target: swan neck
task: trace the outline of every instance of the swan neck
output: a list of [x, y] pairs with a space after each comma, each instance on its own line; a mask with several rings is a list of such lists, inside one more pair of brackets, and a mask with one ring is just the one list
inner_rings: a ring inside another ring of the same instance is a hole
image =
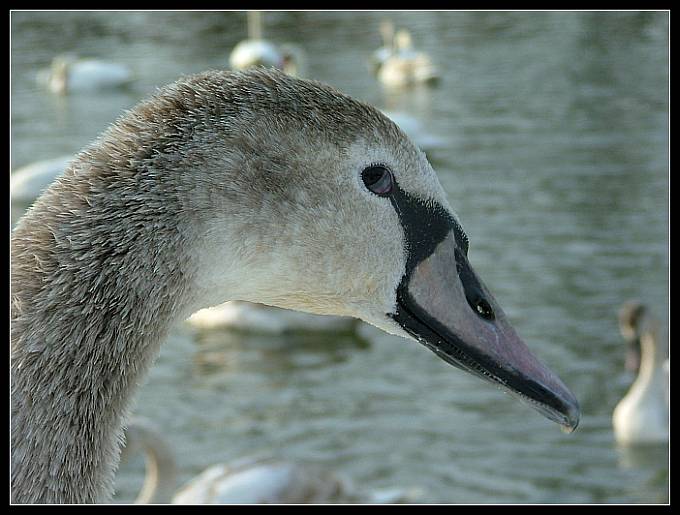
[[146, 472], [144, 484], [136, 499], [134, 504], [167, 504], [171, 502], [176, 486], [176, 466], [172, 452], [159, 433], [148, 424], [140, 421], [133, 421], [127, 429], [125, 450], [131, 452], [143, 450], [146, 458]]
[[[122, 430], [134, 392], [150, 367], [170, 326], [183, 315], [186, 281], [175, 260], [182, 262], [182, 249], [174, 246], [172, 237], [158, 228], [138, 223], [130, 213], [140, 206], [130, 206], [119, 223], [111, 203], [99, 204], [90, 196], [89, 204], [83, 205], [75, 193], [55, 199], [60, 187], [53, 187], [34, 206], [19, 223], [12, 236], [11, 389], [11, 495], [14, 503], [87, 503], [107, 501], [112, 495], [114, 474], [119, 459]], [[108, 230], [105, 238], [96, 243], [98, 225], [109, 226], [120, 223], [119, 230]], [[89, 223], [85, 231], [77, 230], [84, 219]], [[140, 198], [141, 205], [151, 200]]]
[[248, 11], [247, 13], [248, 35], [249, 39], [262, 39], [262, 28], [261, 11]]
[[641, 351], [640, 366], [638, 376], [635, 382], [639, 388], [645, 387], [648, 388], [661, 387], [664, 377], [662, 366], [665, 358], [661, 348], [657, 344], [656, 337], [649, 334], [643, 334], [640, 340], [641, 346]]

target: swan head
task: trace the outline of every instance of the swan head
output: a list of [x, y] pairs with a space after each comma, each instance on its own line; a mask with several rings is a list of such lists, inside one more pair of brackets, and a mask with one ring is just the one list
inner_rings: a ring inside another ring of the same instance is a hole
[[282, 66], [279, 68], [289, 75], [296, 77], [302, 77], [305, 75], [306, 65], [306, 59], [304, 50], [300, 46], [289, 43], [285, 43], [279, 46], [282, 58]]
[[620, 331], [626, 342], [626, 348], [625, 369], [633, 373], [637, 373], [640, 367], [641, 355], [641, 337], [645, 320], [648, 316], [647, 309], [645, 305], [634, 299], [623, 304], [620, 309], [618, 315]]
[[402, 29], [398, 30], [394, 36], [395, 45], [398, 51], [404, 51], [412, 49], [413, 47], [412, 37], [410, 31]]
[[[182, 210], [183, 241], [191, 243], [183, 275], [191, 278], [192, 311], [229, 300], [242, 300], [319, 314], [353, 316], [391, 333], [421, 342], [446, 361], [514, 393], [553, 420], [573, 430], [580, 414], [576, 399], [561, 381], [528, 350], [468, 260], [468, 238], [427, 158], [392, 121], [376, 109], [318, 82], [296, 79], [276, 70], [255, 69], [243, 72], [209, 72], [179, 80], [133, 111], [132, 116], [157, 119], [173, 137], [160, 145], [143, 166], [160, 185], [172, 182]], [[118, 129], [138, 126], [129, 119], [118, 124]], [[147, 129], [133, 134], [158, 134]], [[175, 173], [173, 182], [163, 178]]]

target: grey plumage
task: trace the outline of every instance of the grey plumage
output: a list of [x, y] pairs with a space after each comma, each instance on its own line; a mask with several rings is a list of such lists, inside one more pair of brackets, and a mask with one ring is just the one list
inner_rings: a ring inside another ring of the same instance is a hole
[[[127, 113], [78, 155], [63, 175], [35, 202], [18, 224], [11, 237], [11, 479], [12, 502], [97, 502], [110, 498], [119, 452], [121, 433], [135, 388], [142, 382], [171, 324], [199, 308], [224, 300], [226, 284], [237, 298], [323, 313], [359, 316], [379, 326], [403, 271], [403, 246], [395, 214], [372, 198], [357, 206], [360, 192], [342, 193], [358, 177], [348, 164], [377, 156], [392, 160], [400, 182], [425, 201], [430, 197], [447, 206], [445, 196], [425, 158], [393, 123], [373, 108], [320, 83], [295, 79], [274, 71], [255, 70], [241, 73], [214, 71], [186, 77], [168, 86]], [[260, 282], [238, 289], [238, 279], [268, 273], [266, 289]], [[338, 227], [350, 227], [339, 235], [333, 232]], [[275, 269], [270, 256], [281, 260]]]

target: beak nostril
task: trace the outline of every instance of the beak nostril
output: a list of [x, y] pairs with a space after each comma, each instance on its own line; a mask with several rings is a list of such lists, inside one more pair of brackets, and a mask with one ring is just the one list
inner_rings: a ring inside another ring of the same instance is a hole
[[488, 302], [483, 298], [478, 298], [474, 303], [473, 308], [479, 316], [487, 320], [494, 320], [495, 316], [493, 310]]

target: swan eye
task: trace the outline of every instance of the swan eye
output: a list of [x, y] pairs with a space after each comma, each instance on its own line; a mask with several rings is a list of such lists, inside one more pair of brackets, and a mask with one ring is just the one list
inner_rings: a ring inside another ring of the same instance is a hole
[[393, 177], [390, 171], [384, 167], [385, 166], [375, 165], [364, 169], [362, 173], [362, 179], [366, 187], [372, 192], [380, 196], [387, 196], [392, 192], [394, 183]]

